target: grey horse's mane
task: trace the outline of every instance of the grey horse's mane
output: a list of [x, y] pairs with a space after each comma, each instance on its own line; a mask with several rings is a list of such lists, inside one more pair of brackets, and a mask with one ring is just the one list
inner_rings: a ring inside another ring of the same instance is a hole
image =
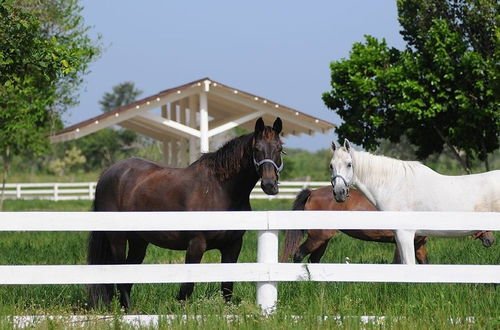
[[399, 177], [402, 179], [413, 177], [417, 171], [423, 168], [427, 168], [426, 166], [417, 161], [405, 161], [379, 155], [372, 154], [364, 151], [355, 151], [351, 153], [353, 160], [353, 164], [355, 173], [358, 178], [364, 181], [368, 180], [377, 185], [383, 184], [389, 178], [393, 179]]

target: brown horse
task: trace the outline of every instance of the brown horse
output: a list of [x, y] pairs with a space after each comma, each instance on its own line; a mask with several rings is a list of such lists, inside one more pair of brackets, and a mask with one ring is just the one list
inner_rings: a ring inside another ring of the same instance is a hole
[[[376, 211], [375, 206], [362, 194], [356, 190], [352, 190], [349, 197], [344, 203], [337, 203], [333, 197], [333, 189], [330, 185], [316, 190], [304, 189], [297, 196], [293, 204], [293, 210], [324, 210], [347, 211]], [[337, 230], [307, 230], [308, 237], [306, 241], [297, 249], [300, 242], [305, 231], [299, 230], [288, 230], [286, 234], [284, 250], [281, 258], [281, 262], [286, 262], [291, 254], [295, 254], [293, 258], [294, 262], [301, 262], [306, 256], [310, 254], [309, 261], [313, 263], [318, 263], [325, 252], [330, 239], [336, 234]], [[392, 230], [340, 230], [344, 233], [354, 238], [369, 241], [388, 243], [395, 243], [395, 236]], [[415, 252], [417, 261], [422, 264], [428, 263], [427, 256], [427, 252], [425, 247], [426, 237], [417, 237], [415, 239]], [[398, 251], [396, 246], [393, 263], [400, 263]]]
[[[94, 211], [244, 211], [251, 210], [249, 196], [256, 183], [261, 179], [261, 187], [266, 194], [273, 195], [278, 194], [278, 177], [283, 165], [281, 157], [282, 145], [279, 135], [282, 129], [282, 121], [278, 117], [272, 127], [266, 126], [260, 117], [256, 122], [254, 132], [236, 138], [228, 142], [216, 152], [206, 154], [186, 168], [170, 168], [145, 160], [137, 158], [128, 159], [114, 164], [104, 172], [97, 183], [94, 204]], [[200, 263], [205, 251], [215, 249], [220, 250], [222, 263], [235, 263], [240, 253], [244, 231], [222, 231], [112, 232], [91, 232], [88, 247], [88, 264], [142, 264], [149, 243], [163, 248], [186, 251], [185, 263]], [[98, 284], [89, 286], [90, 302], [93, 307], [102, 303], [108, 306], [114, 294], [114, 284]], [[132, 284], [116, 284], [119, 294], [122, 307], [129, 308]], [[194, 283], [182, 283], [180, 289], [178, 299], [185, 300], [192, 294]], [[223, 296], [228, 302], [232, 296], [233, 282], [223, 282], [221, 286]]]

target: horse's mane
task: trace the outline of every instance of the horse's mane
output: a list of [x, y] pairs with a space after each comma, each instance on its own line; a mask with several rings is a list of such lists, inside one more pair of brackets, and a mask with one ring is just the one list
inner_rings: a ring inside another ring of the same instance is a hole
[[352, 155], [357, 178], [362, 178], [362, 180], [371, 180], [376, 186], [384, 183], [388, 177], [394, 178], [398, 177], [402, 179], [414, 176], [416, 171], [423, 168], [427, 168], [426, 166], [417, 161], [405, 161], [385, 156], [372, 154], [364, 151], [356, 151], [350, 155]]
[[211, 174], [215, 175], [220, 180], [228, 179], [232, 175], [240, 171], [242, 167], [246, 166], [252, 162], [250, 157], [244, 157], [245, 154], [250, 155], [252, 146], [251, 141], [255, 133], [250, 133], [235, 138], [227, 142], [220, 148], [216, 151], [203, 154], [198, 160], [191, 164], [191, 166], [203, 166], [209, 170]]

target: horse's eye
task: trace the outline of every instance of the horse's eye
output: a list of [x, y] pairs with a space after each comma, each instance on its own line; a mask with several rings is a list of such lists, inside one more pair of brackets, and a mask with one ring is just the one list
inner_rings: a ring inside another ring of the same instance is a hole
[[333, 170], [333, 167], [331, 163], [329, 166], [330, 170]]
[[352, 163], [350, 161], [347, 165], [348, 168], [351, 168], [352, 167]]

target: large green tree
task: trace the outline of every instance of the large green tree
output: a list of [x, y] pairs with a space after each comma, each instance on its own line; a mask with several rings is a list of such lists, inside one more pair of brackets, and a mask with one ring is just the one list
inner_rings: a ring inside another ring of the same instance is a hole
[[99, 56], [101, 51], [99, 41], [101, 35], [97, 35], [94, 41], [89, 35], [91, 27], [84, 24], [84, 20], [82, 14], [83, 7], [79, 4], [80, 0], [9, 0], [13, 5], [34, 16], [39, 20], [41, 37], [48, 40], [54, 38], [59, 46], [71, 51], [73, 59], [72, 63], [73, 67], [55, 81], [56, 89], [56, 96], [55, 100], [50, 109], [60, 114], [78, 103], [79, 95], [79, 86], [83, 83], [83, 78], [88, 72], [88, 66], [95, 58]]
[[21, 6], [15, 1], [0, 1], [0, 137], [0, 160], [2, 168], [2, 192], [0, 198], [0, 210], [3, 205], [5, 183], [14, 157], [18, 155], [29, 157], [37, 157], [47, 150], [49, 144], [48, 135], [56, 129], [61, 127], [60, 113], [57, 108], [57, 104], [70, 104], [71, 94], [63, 92], [62, 82], [66, 79], [72, 80], [81, 75], [90, 58], [86, 52], [82, 57], [82, 50], [75, 45], [71, 46], [59, 39], [55, 33], [49, 38], [37, 17]]
[[142, 91], [136, 88], [134, 82], [124, 82], [112, 87], [112, 92], [106, 92], [103, 96], [99, 102], [102, 111], [105, 112], [127, 105], [135, 101], [138, 96], [142, 94]]
[[[147, 142], [140, 139], [139, 135], [133, 131], [127, 129], [111, 128], [106, 128], [76, 140], [63, 144], [59, 152], [62, 159], [65, 150], [72, 148], [78, 148], [86, 158], [86, 162], [83, 166], [85, 170], [100, 170], [111, 165], [118, 160], [124, 158], [134, 155], [137, 151], [139, 145]], [[114, 109], [124, 106], [135, 101], [142, 91], [136, 88], [133, 82], [124, 82], [112, 87], [112, 91], [104, 93], [99, 103], [103, 112], [107, 112]]]
[[404, 134], [417, 148], [417, 155], [422, 158], [442, 151], [444, 146], [448, 147], [466, 172], [470, 172], [471, 160], [475, 158], [485, 161], [486, 169], [489, 169], [487, 155], [499, 147], [500, 118], [498, 72], [498, 46], [500, 31], [497, 24], [499, 15], [497, 2], [490, 0], [398, 0], [398, 11], [403, 37], [407, 42], [407, 48], [402, 51], [387, 47], [386, 43], [367, 35], [365, 43], [355, 43], [348, 59], [331, 63], [331, 79], [332, 91], [323, 94], [324, 103], [339, 114], [344, 121], [337, 131], [340, 138], [347, 137], [370, 150], [378, 145], [380, 138], [387, 138], [395, 142]]

